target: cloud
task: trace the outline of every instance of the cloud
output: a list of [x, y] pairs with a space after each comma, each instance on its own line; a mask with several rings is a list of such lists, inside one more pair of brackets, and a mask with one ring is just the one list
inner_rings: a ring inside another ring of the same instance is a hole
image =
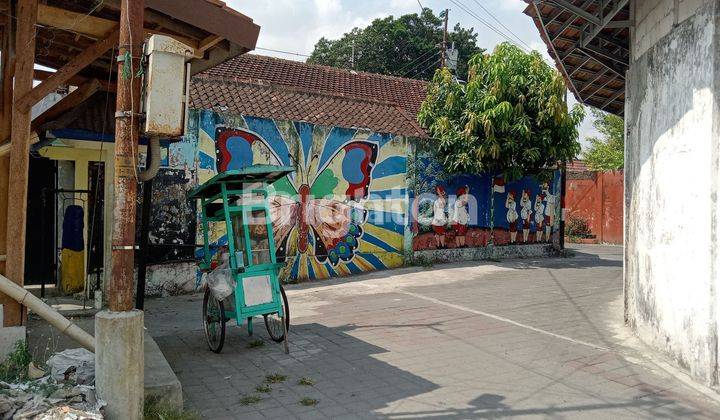
[[512, 12], [522, 12], [526, 8], [528, 4], [522, 0], [497, 0], [493, 2], [498, 8]]

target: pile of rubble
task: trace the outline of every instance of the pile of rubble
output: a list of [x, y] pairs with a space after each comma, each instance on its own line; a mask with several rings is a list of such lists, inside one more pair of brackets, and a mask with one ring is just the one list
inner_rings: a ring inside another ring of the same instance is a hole
[[32, 363], [28, 366], [27, 381], [20, 383], [9, 383], [0, 381], [0, 419], [69, 420], [88, 420], [103, 419], [101, 412], [104, 402], [96, 397], [94, 385], [94, 355], [85, 349], [69, 349], [55, 355], [48, 360], [49, 374], [38, 368]]

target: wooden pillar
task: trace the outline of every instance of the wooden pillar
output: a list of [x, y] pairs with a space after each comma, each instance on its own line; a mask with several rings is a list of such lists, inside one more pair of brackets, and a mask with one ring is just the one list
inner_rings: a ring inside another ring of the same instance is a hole
[[[6, 242], [7, 248], [6, 277], [18, 284], [24, 284], [25, 245], [27, 194], [31, 124], [31, 109], [18, 107], [15, 102], [33, 89], [33, 69], [34, 65], [36, 24], [38, 9], [38, 0], [17, 0], [17, 15], [15, 72], [11, 128], [11, 149], [10, 153], [8, 197], [12, 197], [12, 203], [8, 205]], [[18, 304], [4, 306], [4, 326], [22, 325], [24, 318], [24, 312]]]
[[[0, 15], [3, 22], [1, 42], [0, 47], [2, 51], [1, 55], [0, 70], [0, 139], [9, 138], [11, 119], [14, 58], [13, 31], [15, 20], [4, 15]], [[7, 228], [8, 191], [9, 163], [9, 154], [0, 156], [0, 255], [6, 256], [7, 248], [6, 244]], [[4, 258], [0, 258], [0, 274], [5, 274], [5, 263]], [[0, 304], [5, 304], [12, 299], [4, 295], [0, 295]], [[14, 13], [10, 9], [10, 14]]]
[[[7, 252], [6, 240], [7, 234], [7, 226], [8, 194], [9, 156], [2, 156], [0, 159], [0, 255], [5, 256]], [[0, 257], [0, 274], [5, 274], [5, 261]], [[6, 304], [9, 298], [3, 295], [0, 299], [0, 304]]]

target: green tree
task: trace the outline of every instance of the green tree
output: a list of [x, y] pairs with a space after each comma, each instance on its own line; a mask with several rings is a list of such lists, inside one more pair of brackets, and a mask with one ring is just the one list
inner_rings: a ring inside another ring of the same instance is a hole
[[624, 122], [622, 118], [615, 115], [592, 109], [592, 113], [594, 118], [593, 125], [601, 134], [603, 138], [593, 137], [587, 138], [590, 143], [590, 147], [582, 154], [582, 158], [590, 169], [601, 171], [616, 170], [624, 169]]
[[[443, 37], [443, 16], [437, 16], [428, 8], [424, 8], [421, 14], [408, 14], [395, 18], [391, 16], [375, 20], [367, 27], [353, 29], [335, 41], [323, 37], [316, 44], [312, 53], [306, 62], [350, 69], [353, 47], [355, 52], [354, 57], [354, 69], [363, 71], [428, 80], [432, 77], [440, 59], [440, 47]], [[462, 28], [459, 24], [449, 33], [448, 48], [454, 43], [459, 55], [457, 76], [463, 80], [467, 78], [467, 60], [475, 54], [484, 51], [476, 46], [477, 34], [473, 28]]]
[[584, 117], [584, 109], [578, 104], [569, 112], [565, 99], [566, 89], [561, 75], [545, 63], [538, 52], [526, 53], [512, 44], [504, 43], [497, 46], [492, 54], [476, 54], [469, 62], [469, 76], [467, 85], [458, 84], [446, 69], [438, 70], [428, 87], [428, 95], [419, 112], [418, 120], [436, 140], [436, 154], [449, 173], [504, 173], [509, 180], [532, 174], [547, 176], [547, 171], [560, 162], [566, 162], [577, 156], [580, 151], [578, 140], [578, 127]]

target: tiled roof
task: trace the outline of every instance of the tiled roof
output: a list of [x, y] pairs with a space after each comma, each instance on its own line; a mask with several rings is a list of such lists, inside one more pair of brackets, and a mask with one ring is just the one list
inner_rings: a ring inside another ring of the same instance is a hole
[[428, 137], [416, 121], [416, 115], [426, 94], [426, 82], [422, 81], [362, 72], [358, 72], [256, 55], [244, 54], [213, 68], [194, 78], [191, 88], [191, 107], [269, 118], [312, 122], [316, 124], [347, 127], [366, 128], [380, 132], [419, 137]]
[[290, 88], [244, 82], [204, 76], [193, 78], [190, 92], [192, 109], [210, 109], [219, 113], [228, 113], [283, 120], [304, 121], [320, 125], [356, 128], [366, 128], [378, 132], [417, 137], [428, 137], [415, 121], [414, 116], [395, 104], [320, 93], [310, 93]]
[[581, 172], [590, 171], [590, 170], [587, 166], [583, 160], [577, 159], [570, 162], [566, 164], [566, 170], [570, 172]]

